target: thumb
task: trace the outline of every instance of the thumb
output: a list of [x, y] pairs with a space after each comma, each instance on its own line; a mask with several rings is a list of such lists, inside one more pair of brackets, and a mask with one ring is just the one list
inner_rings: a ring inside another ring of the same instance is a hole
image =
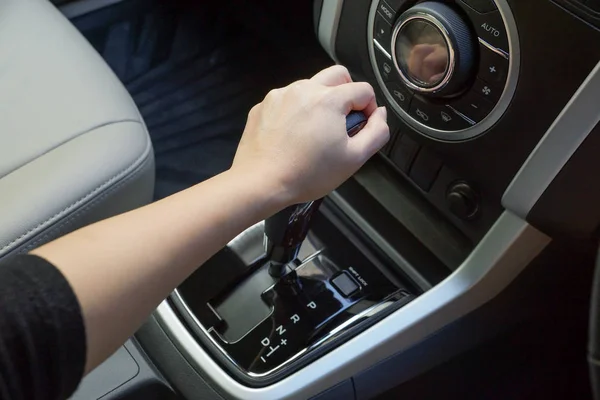
[[363, 164], [386, 144], [390, 138], [389, 128], [386, 121], [387, 113], [385, 107], [380, 107], [370, 115], [367, 123], [360, 132], [353, 137], [349, 139], [349, 148], [355, 159]]

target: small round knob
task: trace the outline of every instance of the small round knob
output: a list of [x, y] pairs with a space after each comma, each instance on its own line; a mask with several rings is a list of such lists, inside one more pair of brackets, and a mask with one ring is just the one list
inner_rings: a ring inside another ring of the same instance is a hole
[[469, 220], [475, 218], [479, 211], [479, 197], [475, 190], [471, 186], [464, 182], [460, 182], [452, 185], [449, 189], [446, 195], [447, 204], [451, 212], [459, 218], [465, 220]]
[[392, 43], [394, 47], [392, 54], [394, 63], [405, 85], [412, 89], [425, 95], [442, 97], [458, 94], [465, 88], [473, 73], [474, 61], [476, 53], [476, 42], [467, 24], [458, 12], [448, 5], [432, 1], [427, 1], [414, 6], [402, 14], [395, 26], [392, 36]]

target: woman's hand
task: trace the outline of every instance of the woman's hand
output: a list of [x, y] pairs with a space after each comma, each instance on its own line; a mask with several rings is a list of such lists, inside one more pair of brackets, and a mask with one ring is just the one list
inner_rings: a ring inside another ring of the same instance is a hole
[[[263, 101], [250, 111], [246, 127], [236, 154], [231, 171], [259, 176], [275, 196], [281, 196], [282, 206], [313, 200], [325, 196], [353, 174], [389, 140], [389, 130], [387, 125], [385, 107], [377, 108], [373, 88], [367, 83], [353, 83], [346, 68], [339, 66], [334, 66], [320, 72], [309, 80], [298, 81], [284, 88], [272, 90]], [[351, 138], [346, 134], [345, 121], [346, 115], [353, 110], [363, 111], [369, 118], [368, 123], [358, 134]]]

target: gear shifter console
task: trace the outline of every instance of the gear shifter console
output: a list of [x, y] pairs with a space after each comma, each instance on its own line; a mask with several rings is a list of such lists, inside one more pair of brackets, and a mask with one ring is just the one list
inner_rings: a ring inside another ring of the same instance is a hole
[[[353, 223], [326, 198], [288, 208], [241, 234], [198, 270], [173, 293], [171, 300], [197, 338], [231, 375], [252, 385], [269, 384], [303, 366], [410, 301], [418, 292], [407, 280], [391, 267], [390, 263], [367, 238], [353, 234], [357, 231]], [[358, 132], [366, 122], [365, 115], [349, 115], [349, 134]]]
[[269, 274], [274, 277], [282, 277], [287, 271], [287, 264], [296, 259], [301, 246], [309, 230], [312, 217], [318, 209], [323, 199], [319, 199], [311, 202], [295, 205], [287, 208], [281, 211], [265, 220], [265, 250], [270, 261]]
[[[265, 222], [265, 244], [267, 256], [270, 260], [269, 274], [274, 277], [280, 277], [285, 275], [287, 264], [295, 259], [301, 246], [305, 239], [309, 229], [311, 219], [321, 203], [322, 199], [310, 202], [296, 205], [287, 208], [269, 218]], [[351, 138], [362, 129], [367, 122], [367, 118], [364, 113], [357, 111], [353, 111], [346, 117], [346, 131]]]

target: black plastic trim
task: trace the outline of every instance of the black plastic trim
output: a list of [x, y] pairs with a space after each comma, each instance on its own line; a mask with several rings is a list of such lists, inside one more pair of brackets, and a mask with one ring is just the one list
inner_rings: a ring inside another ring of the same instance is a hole
[[73, 400], [88, 400], [93, 399], [114, 400], [173, 400], [180, 399], [175, 392], [149, 359], [144, 351], [135, 339], [130, 339], [114, 354], [98, 367], [86, 376], [77, 390], [71, 398]]
[[152, 315], [135, 335], [142, 347], [160, 371], [186, 400], [223, 400], [226, 398], [219, 394], [209, 382], [205, 379], [203, 375], [192, 366], [179, 351], [153, 315]]

